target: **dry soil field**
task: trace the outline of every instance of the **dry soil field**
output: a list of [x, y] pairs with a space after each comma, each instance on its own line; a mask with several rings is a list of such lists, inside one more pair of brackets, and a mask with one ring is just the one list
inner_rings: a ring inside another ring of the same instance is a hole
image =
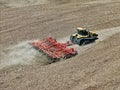
[[[60, 0], [4, 0], [0, 0], [0, 90], [120, 90], [120, 0]], [[62, 42], [68, 41], [70, 35], [75, 32], [76, 28], [80, 26], [86, 27], [93, 31], [97, 32], [99, 34], [99, 38], [96, 42], [89, 45], [83, 46], [72, 45], [78, 51], [78, 55], [72, 58], [48, 65], [43, 65], [47, 61], [46, 57], [41, 54], [37, 51], [33, 49], [31, 45], [29, 45], [30, 42], [35, 40], [40, 39], [51, 36]]]

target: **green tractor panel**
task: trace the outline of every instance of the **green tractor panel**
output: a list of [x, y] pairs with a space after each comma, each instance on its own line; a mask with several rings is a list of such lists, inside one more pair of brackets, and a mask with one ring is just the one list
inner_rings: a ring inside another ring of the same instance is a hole
[[93, 32], [88, 30], [89, 29], [83, 28], [77, 28], [77, 33], [71, 35], [70, 38], [71, 42], [75, 44], [77, 44], [81, 46], [81, 45], [85, 45], [95, 41], [97, 38], [98, 40], [98, 34], [97, 34]]

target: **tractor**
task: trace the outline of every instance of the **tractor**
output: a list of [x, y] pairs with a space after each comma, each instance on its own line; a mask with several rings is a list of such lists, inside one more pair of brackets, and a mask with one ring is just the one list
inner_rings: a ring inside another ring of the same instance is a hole
[[86, 28], [77, 28], [77, 33], [71, 35], [70, 38], [70, 39], [72, 43], [80, 45], [80, 46], [88, 44], [95, 41], [97, 38], [98, 40], [98, 34], [94, 33], [95, 32], [90, 31]]

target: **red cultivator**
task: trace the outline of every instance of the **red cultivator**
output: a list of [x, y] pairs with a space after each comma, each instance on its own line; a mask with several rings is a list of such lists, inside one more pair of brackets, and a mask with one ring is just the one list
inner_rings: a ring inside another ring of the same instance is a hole
[[67, 48], [67, 46], [71, 45], [69, 42], [65, 43], [60, 43], [56, 41], [57, 40], [51, 37], [48, 38], [34, 42], [32, 42], [32, 46], [33, 46], [37, 49], [42, 52], [49, 57], [49, 58], [52, 62], [50, 63], [58, 61], [60, 58], [66, 59], [74, 56], [77, 55], [77, 51], [72, 48]]

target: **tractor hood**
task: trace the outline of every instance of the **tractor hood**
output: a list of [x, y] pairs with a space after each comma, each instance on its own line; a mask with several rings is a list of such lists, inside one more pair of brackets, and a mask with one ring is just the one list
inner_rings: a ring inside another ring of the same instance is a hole
[[95, 32], [91, 31], [89, 32], [92, 34], [97, 34]]

